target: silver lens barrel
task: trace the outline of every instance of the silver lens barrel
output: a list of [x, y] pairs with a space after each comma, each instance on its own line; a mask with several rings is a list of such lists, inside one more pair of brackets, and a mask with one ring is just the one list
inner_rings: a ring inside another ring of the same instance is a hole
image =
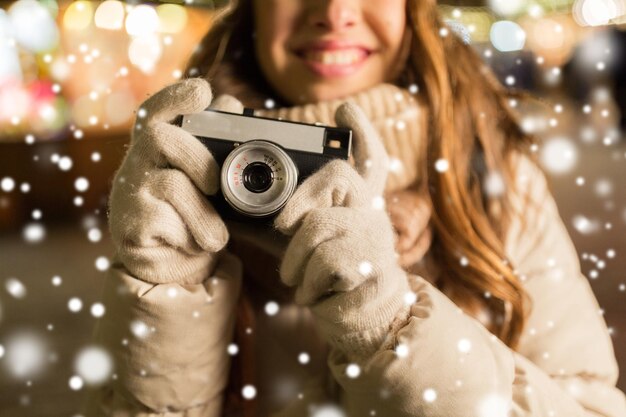
[[222, 166], [221, 173], [221, 181], [222, 193], [226, 201], [237, 211], [248, 216], [257, 217], [262, 217], [274, 214], [282, 208], [294, 192], [298, 181], [298, 170], [290, 156], [279, 146], [267, 141], [259, 140], [254, 140], [243, 143], [230, 152]]

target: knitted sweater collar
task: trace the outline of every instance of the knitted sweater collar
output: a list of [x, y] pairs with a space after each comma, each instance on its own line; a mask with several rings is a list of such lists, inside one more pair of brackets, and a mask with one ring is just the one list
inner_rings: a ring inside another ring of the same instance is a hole
[[386, 192], [394, 192], [405, 188], [415, 183], [418, 179], [418, 167], [424, 159], [426, 144], [426, 126], [425, 107], [419, 104], [419, 96], [413, 94], [406, 90], [391, 84], [379, 84], [379, 85], [345, 98], [283, 108], [258, 110], [256, 114], [262, 116], [306, 123], [319, 123], [331, 126], [335, 126], [334, 115], [339, 105], [346, 101], [352, 101], [361, 107], [378, 132], [390, 158], [389, 174], [386, 186]]

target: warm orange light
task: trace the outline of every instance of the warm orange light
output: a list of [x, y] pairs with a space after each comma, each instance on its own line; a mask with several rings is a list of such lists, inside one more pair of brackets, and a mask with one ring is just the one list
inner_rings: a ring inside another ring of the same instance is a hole
[[82, 30], [88, 27], [92, 21], [93, 13], [93, 7], [90, 1], [77, 1], [72, 3], [71, 3], [64, 13], [63, 22], [64, 28], [68, 30]]

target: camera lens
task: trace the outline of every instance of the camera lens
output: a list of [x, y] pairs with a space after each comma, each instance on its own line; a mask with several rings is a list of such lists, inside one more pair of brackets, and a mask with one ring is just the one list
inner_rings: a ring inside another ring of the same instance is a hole
[[242, 174], [244, 187], [253, 193], [261, 193], [267, 191], [271, 186], [273, 182], [273, 173], [271, 168], [266, 164], [262, 162], [253, 162], [244, 169]]
[[260, 218], [275, 214], [284, 206], [295, 190], [298, 183], [298, 170], [293, 160], [280, 146], [264, 140], [251, 140], [237, 146], [228, 154], [221, 168], [220, 181], [221, 190], [225, 200], [230, 206], [243, 215]]

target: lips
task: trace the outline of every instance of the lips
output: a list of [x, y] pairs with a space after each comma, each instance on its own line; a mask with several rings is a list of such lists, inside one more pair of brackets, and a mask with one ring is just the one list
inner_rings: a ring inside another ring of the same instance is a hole
[[319, 63], [325, 65], [351, 65], [363, 60], [369, 55], [366, 50], [355, 48], [349, 48], [351, 49], [329, 50], [312, 50], [306, 51], [301, 55], [304, 60]]
[[359, 70], [373, 52], [371, 48], [343, 41], [317, 41], [306, 45], [302, 48], [295, 50], [295, 53], [312, 72], [319, 76], [326, 77], [333, 77], [344, 76], [352, 74]]

